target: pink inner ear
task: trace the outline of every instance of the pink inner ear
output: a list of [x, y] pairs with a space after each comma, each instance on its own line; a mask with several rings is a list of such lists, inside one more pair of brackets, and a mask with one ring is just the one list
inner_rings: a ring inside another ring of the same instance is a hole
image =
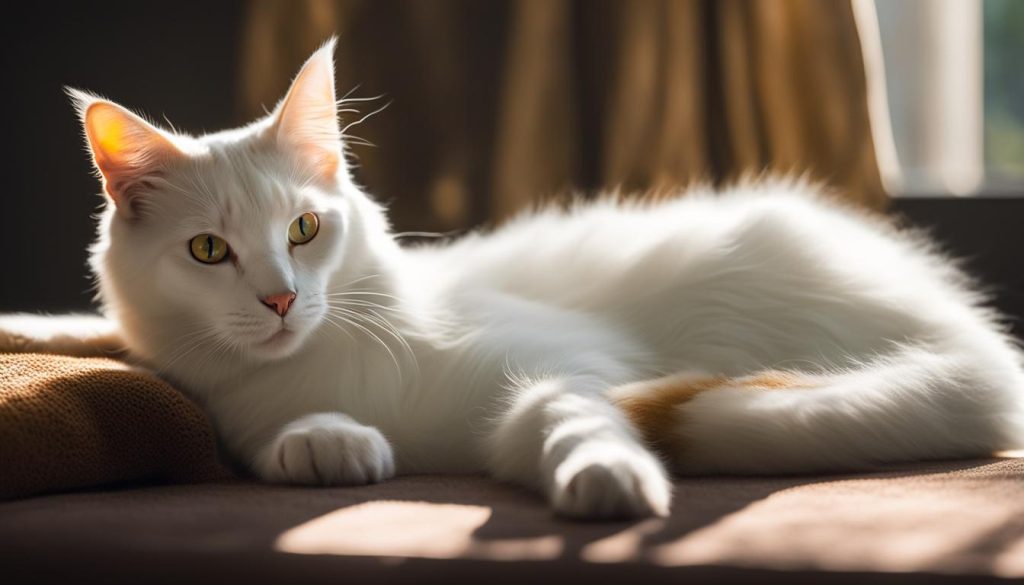
[[123, 205], [130, 186], [148, 175], [156, 173], [172, 160], [185, 155], [160, 131], [132, 113], [110, 102], [97, 101], [86, 106], [83, 118], [86, 133], [95, 163], [104, 178], [104, 188], [120, 209]]
[[337, 117], [333, 63], [333, 41], [312, 55], [297, 76], [277, 112], [277, 141], [295, 157], [299, 163], [323, 181], [333, 180], [341, 164], [341, 137]]

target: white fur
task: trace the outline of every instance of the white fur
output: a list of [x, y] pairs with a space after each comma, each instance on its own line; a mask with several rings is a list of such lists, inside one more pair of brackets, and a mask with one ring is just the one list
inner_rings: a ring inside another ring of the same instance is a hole
[[[146, 203], [141, 219], [107, 205], [92, 256], [106, 314], [118, 323], [131, 353], [179, 385], [206, 407], [230, 452], [266, 480], [302, 483], [363, 483], [399, 473], [484, 471], [544, 491], [557, 511], [575, 517], [665, 515], [671, 490], [663, 464], [640, 443], [635, 432], [603, 395], [614, 386], [687, 370], [737, 376], [780, 367], [814, 377], [817, 388], [764, 393], [727, 389], [703, 394], [679, 409], [692, 448], [671, 458], [676, 471], [761, 473], [860, 468], [890, 461], [973, 455], [1024, 445], [1022, 358], [964, 278], [920, 238], [819, 199], [813, 188], [798, 182], [764, 182], [713, 193], [697, 188], [681, 198], [655, 203], [604, 200], [524, 214], [492, 233], [477, 233], [452, 243], [402, 248], [389, 231], [382, 209], [354, 185], [342, 164], [333, 180], [313, 180], [293, 147], [275, 138], [278, 111], [244, 129], [195, 138], [175, 135], [184, 158], [161, 166], [138, 196]], [[202, 265], [188, 255], [187, 240], [207, 230], [224, 237], [238, 255], [238, 264]], [[289, 248], [285, 235], [288, 223], [306, 210], [320, 214], [321, 232], [310, 244]], [[258, 298], [291, 287], [299, 296], [283, 321]], [[307, 67], [330, 66], [330, 45], [313, 57]], [[289, 339], [265, 343], [283, 324], [293, 331]]]

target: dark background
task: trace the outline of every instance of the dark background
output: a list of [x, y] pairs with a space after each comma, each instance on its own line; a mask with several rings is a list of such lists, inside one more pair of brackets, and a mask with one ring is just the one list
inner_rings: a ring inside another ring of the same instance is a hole
[[0, 268], [0, 312], [36, 310], [57, 311], [90, 307], [90, 282], [86, 265], [87, 245], [93, 238], [94, 222], [91, 217], [101, 203], [100, 187], [86, 154], [77, 117], [62, 89], [66, 85], [93, 91], [161, 121], [165, 113], [178, 129], [195, 133], [237, 125], [237, 76], [243, 2], [219, 0], [210, 2], [177, 2], [173, 11], [165, 3], [133, 2], [20, 3], [0, 18], [0, 53], [3, 59], [2, 123], [3, 203], [0, 212], [0, 250], [5, 250]]
[[[220, 0], [216, 2], [177, 2], [172, 12], [160, 3], [111, 3], [21, 4], [17, 15], [9, 14], [0, 24], [5, 88], [0, 94], [4, 116], [2, 148], [5, 180], [0, 218], [0, 249], [5, 251], [0, 269], [0, 312], [81, 310], [92, 306], [86, 247], [93, 237], [94, 221], [91, 217], [102, 201], [80, 134], [79, 123], [62, 89], [66, 85], [92, 90], [161, 121], [165, 114], [178, 128], [195, 134], [245, 123], [239, 114], [238, 82], [244, 2]], [[943, 198], [894, 199], [890, 209], [913, 224], [929, 227], [948, 250], [967, 259], [969, 267], [996, 293], [998, 306], [1014, 316], [1018, 335], [1022, 330], [1016, 316], [1024, 315], [1024, 260], [1024, 200], [1014, 197], [957, 199]]]

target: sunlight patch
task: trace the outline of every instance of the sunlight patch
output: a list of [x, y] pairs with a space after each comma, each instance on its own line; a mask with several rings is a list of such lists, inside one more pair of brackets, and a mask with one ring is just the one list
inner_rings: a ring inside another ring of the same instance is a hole
[[375, 501], [336, 510], [295, 527], [281, 534], [273, 545], [276, 551], [297, 554], [324, 554], [353, 556], [402, 557], [443, 559], [460, 558], [484, 558], [492, 560], [550, 560], [560, 556], [564, 545], [561, 537], [553, 535], [525, 538], [478, 539], [474, 532], [490, 520], [492, 512], [489, 507], [482, 506], [393, 501]]

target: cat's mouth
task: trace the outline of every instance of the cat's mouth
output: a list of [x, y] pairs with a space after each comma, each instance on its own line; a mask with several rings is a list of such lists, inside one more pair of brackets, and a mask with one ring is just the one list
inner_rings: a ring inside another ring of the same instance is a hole
[[262, 340], [249, 342], [248, 353], [257, 362], [280, 359], [289, 355], [296, 350], [302, 337], [301, 333], [282, 324], [279, 329]]
[[295, 336], [295, 332], [283, 326], [279, 330], [263, 341], [259, 342], [257, 345], [263, 348], [271, 348], [288, 343]]

